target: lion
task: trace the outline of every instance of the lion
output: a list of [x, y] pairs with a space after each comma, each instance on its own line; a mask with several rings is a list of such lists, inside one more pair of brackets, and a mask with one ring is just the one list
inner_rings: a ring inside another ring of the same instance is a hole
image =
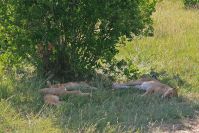
[[120, 89], [131, 88], [131, 87], [136, 88], [142, 90], [146, 91], [145, 92], [142, 96], [143, 96], [155, 93], [156, 94], [160, 94], [162, 98], [166, 98], [178, 96], [177, 90], [176, 89], [171, 87], [168, 85], [161, 83], [159, 80], [147, 78], [142, 78], [134, 81], [130, 81], [126, 83], [119, 84], [117, 83], [113, 83], [112, 88], [114, 89], [118, 89], [122, 88]]
[[44, 102], [49, 105], [60, 105], [58, 104], [62, 103], [59, 98], [59, 96], [50, 94], [46, 94], [44, 97]]
[[84, 93], [79, 90], [67, 90], [72, 88], [72, 89], [80, 87], [82, 87], [82, 83], [84, 82], [71, 82], [59, 84], [53, 84], [53, 85], [48, 81], [47, 80], [48, 88], [44, 88], [39, 90], [40, 93], [44, 94], [44, 101], [46, 104], [53, 105], [60, 105], [58, 104], [62, 103], [59, 98], [59, 96], [61, 96], [69, 94], [73, 94], [83, 96], [90, 96], [90, 93]]

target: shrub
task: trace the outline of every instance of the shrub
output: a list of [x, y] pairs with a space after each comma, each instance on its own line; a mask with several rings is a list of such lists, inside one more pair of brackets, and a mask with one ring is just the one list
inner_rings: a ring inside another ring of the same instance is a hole
[[186, 7], [192, 7], [199, 8], [199, 0], [184, 0], [184, 3]]
[[7, 0], [0, 3], [1, 8], [0, 11], [0, 29], [1, 33], [0, 38], [4, 46], [0, 48], [0, 50], [7, 51], [4, 53], [13, 53], [7, 59], [11, 57], [16, 58], [15, 61], [20, 61], [25, 59], [32, 63], [41, 73], [53, 73], [61, 77], [66, 76], [66, 77], [75, 78], [84, 76], [90, 72], [91, 73], [97, 68], [101, 66], [101, 62], [105, 63], [110, 62], [117, 52], [115, 45], [119, 36], [124, 35], [130, 37], [132, 33], [136, 35], [151, 35], [153, 32], [151, 15], [154, 10], [155, 5], [155, 1], [152, 2], [148, 0], [101, 0], [103, 1], [95, 0], [28, 0]]

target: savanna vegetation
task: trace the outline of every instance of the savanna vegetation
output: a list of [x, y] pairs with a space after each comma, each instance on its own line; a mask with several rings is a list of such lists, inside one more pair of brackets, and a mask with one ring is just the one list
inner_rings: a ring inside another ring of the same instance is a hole
[[[180, 123], [183, 127], [183, 120], [188, 118], [193, 119], [197, 118], [199, 109], [199, 96], [198, 92], [199, 88], [199, 31], [199, 9], [186, 8], [183, 0], [166, 0], [158, 1], [156, 4], [146, 0], [136, 1], [123, 1], [117, 0], [109, 2], [85, 1], [51, 1], [44, 0], [42, 1], [20, 1], [2, 0], [0, 3], [0, 57], [0, 132], [87, 132], [162, 132], [162, 126], [167, 125], [171, 125], [168, 131], [172, 130], [173, 125]], [[155, 95], [151, 96], [139, 97], [143, 92], [132, 89], [126, 90], [112, 90], [110, 86], [111, 82], [108, 76], [118, 81], [138, 78], [143, 74], [154, 74], [163, 82], [172, 86], [178, 89], [179, 94], [179, 98], [162, 99]], [[59, 106], [49, 106], [43, 103], [42, 97], [37, 90], [46, 86], [46, 81], [50, 79], [55, 82], [61, 82], [71, 80], [87, 79], [88, 77], [92, 77], [92, 83], [99, 89], [95, 90], [87, 90], [82, 87], [82, 91], [86, 91], [92, 93], [92, 97], [85, 97], [69, 95], [60, 98], [65, 102]], [[63, 14], [67, 14], [68, 18]], [[92, 76], [102, 72], [96, 76]]]
[[184, 3], [186, 7], [197, 8], [199, 8], [199, 1], [197, 0], [184, 0]]
[[78, 1], [71, 0], [65, 1], [50, 0], [34, 1], [35, 0], [28, 1], [20, 0], [16, 1], [9, 0], [1, 2], [1, 9], [0, 13], [1, 19], [1, 32], [5, 33], [0, 36], [4, 47], [0, 48], [8, 55], [6, 61], [13, 60], [17, 63], [25, 60], [35, 67], [40, 74], [53, 74], [58, 77], [73, 80], [90, 74], [97, 68], [101, 67], [102, 63], [109, 63], [118, 51], [115, 47], [118, 37], [125, 35], [130, 36], [132, 34], [140, 35], [141, 34], [152, 34], [153, 32], [151, 16], [156, 2], [143, 0], [135, 1], [121, 1], [123, 0], [105, 1], [92, 0]]

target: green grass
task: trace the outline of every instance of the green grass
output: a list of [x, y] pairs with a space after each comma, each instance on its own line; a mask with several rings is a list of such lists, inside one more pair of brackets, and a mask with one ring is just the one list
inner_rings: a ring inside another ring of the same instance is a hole
[[177, 75], [183, 80], [192, 86], [181, 86], [184, 90], [195, 91], [199, 91], [199, 51], [198, 53], [199, 47], [199, 19], [198, 21], [199, 15], [199, 10], [188, 10], [184, 9], [183, 2], [177, 0], [173, 1], [169, 0], [167, 1], [165, 0], [158, 4], [156, 9], [157, 11], [153, 14], [155, 31], [155, 37], [148, 37], [139, 39], [135, 39], [133, 42], [128, 42], [126, 46], [119, 49], [121, 51], [117, 58], [129, 58], [133, 60], [135, 64], [136, 64], [141, 68], [146, 70], [150, 68], [156, 70], [154, 71], [160, 72], [165, 71], [168, 76], [172, 77], [173, 75]]
[[[36, 133], [55, 132], [88, 132], [92, 133], [99, 132], [108, 132], [112, 133], [119, 132], [148, 132], [155, 128], [168, 123], [181, 123], [187, 117], [195, 118], [199, 109], [199, 94], [197, 93], [199, 89], [199, 41], [199, 11], [195, 10], [184, 10], [183, 3], [179, 0], [164, 0], [157, 5], [156, 11], [153, 15], [155, 31], [155, 37], [136, 38], [133, 42], [127, 42], [125, 47], [120, 48], [120, 53], [116, 56], [119, 58], [127, 58], [132, 59], [139, 68], [149, 72], [151, 68], [161, 74], [160, 79], [164, 82], [171, 84], [176, 84], [179, 86], [180, 98], [162, 99], [157, 96], [153, 96], [139, 97], [144, 92], [133, 90], [120, 90], [114, 91], [110, 89], [101, 89], [92, 92], [92, 97], [68, 96], [60, 97], [64, 101], [63, 105], [57, 107], [44, 105], [42, 97], [38, 92], [39, 89], [45, 86], [45, 81], [41, 78], [28, 75], [4, 75], [0, 72], [0, 132], [31, 132]], [[176, 81], [173, 83], [174, 77]]]
[[89, 132], [114, 132], [137, 131], [143, 132], [165, 123], [180, 123], [184, 118], [197, 116], [195, 112], [199, 109], [199, 104], [197, 100], [198, 96], [195, 98], [187, 96], [180, 96], [179, 98], [167, 99], [162, 99], [157, 96], [152, 96], [140, 97], [142, 91], [130, 90], [123, 90], [119, 91], [107, 90], [102, 89], [94, 92], [93, 93], [92, 97], [73, 96], [73, 95], [61, 97], [65, 101], [62, 105], [57, 107], [44, 105], [42, 98], [38, 93], [37, 90], [43, 85], [44, 81], [33, 78], [28, 80], [28, 82], [24, 81], [19, 83], [12, 82], [13, 87], [20, 87], [15, 90], [13, 95], [8, 95], [3, 99], [1, 99], [0, 106], [1, 107], [0, 114], [0, 129], [4, 132], [6, 131], [15, 132], [78, 132], [82, 131]]

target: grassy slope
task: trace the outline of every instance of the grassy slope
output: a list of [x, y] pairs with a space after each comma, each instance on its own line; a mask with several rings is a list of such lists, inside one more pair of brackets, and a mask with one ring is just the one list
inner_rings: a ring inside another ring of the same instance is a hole
[[119, 91], [105, 90], [101, 90], [94, 92], [92, 97], [88, 97], [66, 96], [61, 98], [65, 101], [63, 106], [55, 107], [50, 107], [43, 104], [41, 97], [37, 92], [37, 89], [41, 88], [44, 84], [43, 80], [34, 78], [27, 80], [27, 76], [21, 82], [0, 75], [0, 95], [1, 99], [0, 104], [0, 132], [40, 132], [75, 132], [79, 131], [90, 132], [95, 132], [99, 131], [108, 132], [137, 131], [138, 132], [147, 131], [153, 127], [153, 125], [160, 125], [163, 123], [179, 123], [186, 117], [194, 117], [199, 109], [199, 105], [198, 101], [199, 97], [197, 94], [191, 95], [186, 95], [187, 89], [190, 92], [197, 91], [199, 84], [199, 79], [198, 75], [199, 69], [198, 63], [199, 55], [197, 52], [199, 48], [199, 36], [198, 32], [199, 26], [199, 11], [194, 11], [184, 10], [182, 3], [177, 0], [165, 0], [157, 5], [157, 12], [153, 15], [155, 22], [155, 36], [150, 38], [142, 38], [129, 43], [126, 47], [122, 48], [119, 57], [131, 57], [139, 66], [147, 69], [149, 67], [153, 68], [158, 71], [165, 70], [169, 76], [165, 75], [161, 78], [164, 79], [173, 75], [179, 74], [179, 77], [188, 83], [188, 85], [181, 85], [181, 97], [168, 100], [163, 100], [158, 97], [140, 97], [141, 92], [133, 90], [123, 90]]

